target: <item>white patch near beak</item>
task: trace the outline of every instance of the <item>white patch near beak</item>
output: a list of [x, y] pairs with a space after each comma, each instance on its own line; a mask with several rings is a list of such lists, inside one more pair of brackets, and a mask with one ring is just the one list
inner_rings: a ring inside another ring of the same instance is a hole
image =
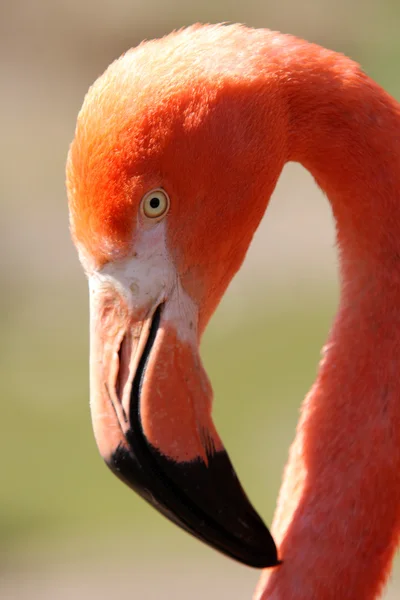
[[177, 271], [168, 250], [166, 242], [166, 221], [162, 220], [149, 228], [139, 229], [132, 256], [108, 263], [99, 270], [92, 271], [89, 275], [89, 284], [91, 303], [93, 296], [103, 292], [107, 289], [114, 289], [126, 300], [128, 309], [133, 314], [143, 312], [149, 314], [160, 304], [164, 304], [162, 320], [173, 324], [180, 339], [190, 343], [197, 344], [198, 307], [182, 287]]

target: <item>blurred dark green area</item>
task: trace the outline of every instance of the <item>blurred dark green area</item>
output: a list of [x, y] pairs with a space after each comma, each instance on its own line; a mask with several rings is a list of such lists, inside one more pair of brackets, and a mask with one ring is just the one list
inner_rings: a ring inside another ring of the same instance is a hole
[[[88, 378], [88, 306], [86, 285], [69, 237], [67, 205], [64, 187], [64, 165], [77, 114], [87, 88], [113, 59], [145, 38], [156, 37], [193, 22], [237, 21], [294, 34], [349, 55], [362, 64], [365, 71], [396, 97], [400, 99], [400, 35], [400, 3], [396, 0], [366, 3], [361, 0], [251, 1], [243, 3], [205, 1], [201, 3], [120, 0], [98, 4], [91, 0], [40, 1], [18, 0], [0, 6], [0, 46], [2, 153], [0, 240], [2, 291], [0, 298], [1, 349], [0, 354], [0, 450], [3, 462], [0, 483], [0, 566], [19, 560], [19, 554], [35, 553], [40, 546], [52, 553], [72, 538], [99, 540], [106, 545], [108, 537], [147, 535], [155, 549], [162, 539], [184, 544], [184, 534], [170, 534], [174, 528], [110, 474], [98, 455], [90, 425]], [[314, 379], [320, 355], [335, 310], [337, 293], [332, 222], [328, 206], [310, 178], [288, 169], [273, 202], [260, 235], [243, 270], [245, 275], [228, 293], [228, 302], [221, 305], [204, 339], [202, 354], [215, 392], [214, 419], [243, 484], [265, 521], [271, 523], [287, 452], [294, 434], [301, 403]], [[42, 597], [31, 588], [27, 597]], [[140, 552], [140, 545], [132, 544], [132, 552]]]

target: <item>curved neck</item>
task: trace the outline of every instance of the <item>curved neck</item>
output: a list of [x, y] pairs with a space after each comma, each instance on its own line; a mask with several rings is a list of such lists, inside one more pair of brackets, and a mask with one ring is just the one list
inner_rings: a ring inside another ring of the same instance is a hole
[[324, 71], [315, 59], [308, 67], [297, 73], [297, 78], [286, 85], [290, 117], [293, 123], [289, 135], [289, 159], [302, 163], [313, 175], [320, 186], [328, 195], [337, 225], [339, 247], [344, 258], [360, 259], [382, 263], [400, 250], [399, 228], [395, 218], [400, 216], [400, 206], [398, 201], [400, 189], [400, 105], [370, 79], [349, 59], [336, 55], [336, 65]]
[[256, 595], [256, 599], [271, 600], [337, 600], [371, 600], [377, 597], [388, 576], [400, 534], [400, 156], [400, 112], [398, 104], [345, 57], [308, 45], [286, 57], [285, 86], [288, 104], [289, 159], [301, 162], [313, 175], [320, 186], [328, 195], [336, 222], [341, 284], [340, 307], [325, 350], [317, 379], [303, 406], [301, 418], [285, 472], [273, 528], [284, 565], [263, 574]]

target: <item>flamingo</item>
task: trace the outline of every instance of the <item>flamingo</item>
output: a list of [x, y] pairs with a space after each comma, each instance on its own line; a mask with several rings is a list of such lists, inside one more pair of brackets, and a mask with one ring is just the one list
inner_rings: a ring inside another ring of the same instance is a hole
[[[380, 596], [389, 575], [400, 532], [400, 106], [349, 58], [292, 36], [238, 25], [197, 25], [139, 45], [114, 62], [89, 90], [80, 113], [67, 162], [67, 182], [72, 236], [90, 284], [90, 377], [92, 422], [99, 451], [114, 473], [169, 519], [218, 550], [246, 564], [264, 569], [254, 597], [258, 600], [372, 600]], [[241, 265], [283, 167], [287, 161], [297, 161], [310, 171], [329, 199], [336, 224], [341, 288], [339, 305], [314, 385], [306, 397], [284, 475], [271, 534], [244, 493], [211, 418], [212, 389], [199, 357], [199, 342], [208, 322], [232, 278]]]

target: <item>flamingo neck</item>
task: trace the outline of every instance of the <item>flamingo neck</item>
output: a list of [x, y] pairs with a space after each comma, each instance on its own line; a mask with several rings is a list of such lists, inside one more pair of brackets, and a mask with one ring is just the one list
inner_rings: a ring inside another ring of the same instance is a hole
[[400, 534], [400, 154], [400, 111], [397, 103], [347, 59], [321, 50], [317, 56], [293, 58], [293, 70], [286, 79], [289, 114], [289, 159], [301, 162], [314, 176], [329, 198], [337, 226], [341, 287], [340, 305], [321, 363], [317, 379], [303, 405], [301, 418], [286, 468], [273, 527], [283, 566], [263, 573], [255, 597], [259, 600], [348, 600], [371, 600], [377, 598], [388, 577]]

